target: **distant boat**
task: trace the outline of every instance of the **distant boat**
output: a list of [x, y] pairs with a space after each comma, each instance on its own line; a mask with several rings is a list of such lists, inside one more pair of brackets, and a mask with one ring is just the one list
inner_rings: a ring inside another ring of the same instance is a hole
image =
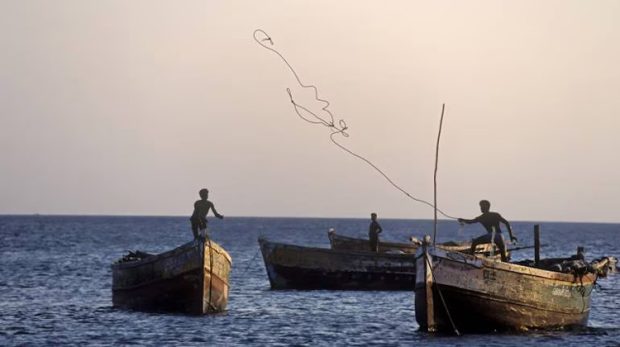
[[272, 289], [291, 289], [308, 290], [319, 289], [342, 290], [413, 290], [415, 282], [415, 256], [411, 254], [399, 254], [336, 250], [324, 248], [307, 247], [271, 242], [259, 237], [259, 242], [270, 284]]
[[142, 252], [132, 252], [113, 264], [112, 269], [113, 283], [112, 288], [113, 294], [112, 298], [114, 307], [151, 311], [161, 311], [178, 312], [198, 315], [224, 311], [227, 305], [229, 288], [229, 275], [231, 267], [231, 257], [223, 248], [213, 241], [200, 239], [190, 242], [170, 251], [156, 255], [152, 255]]
[[[415, 317], [422, 331], [445, 331], [518, 330], [560, 328], [585, 325], [588, 321], [592, 289], [597, 278], [597, 269], [587, 266], [570, 265], [563, 270], [569, 273], [548, 270], [531, 266], [527, 262], [511, 263], [444, 250], [430, 245], [421, 246], [417, 254], [417, 272], [415, 290]], [[538, 267], [552, 268], [549, 263], [542, 259]], [[602, 268], [607, 265], [601, 263], [596, 266]]]
[[[331, 248], [336, 250], [363, 251], [370, 251], [370, 244], [368, 239], [355, 238], [337, 234], [332, 228], [328, 232]], [[413, 236], [410, 243], [403, 243], [380, 241], [379, 244], [379, 252], [393, 252], [415, 254], [422, 242]], [[471, 242], [447, 242], [438, 244], [438, 247], [446, 250], [470, 253]], [[476, 249], [476, 253], [486, 253], [487, 256], [492, 247], [492, 244], [479, 244]]]
[[[361, 251], [370, 252], [370, 244], [368, 239], [355, 238], [337, 234], [332, 228], [328, 232], [331, 248], [335, 250]], [[419, 246], [416, 242], [406, 243], [402, 243], [379, 241], [379, 253], [390, 252], [396, 252], [414, 254]]]

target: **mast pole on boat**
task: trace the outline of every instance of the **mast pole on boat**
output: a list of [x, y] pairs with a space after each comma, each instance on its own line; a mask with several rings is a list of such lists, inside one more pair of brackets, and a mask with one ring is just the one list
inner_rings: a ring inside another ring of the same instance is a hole
[[540, 262], [540, 225], [536, 224], [535, 226], [534, 224], [534, 239], [535, 259], [535, 266], [538, 266]]
[[439, 128], [436, 145], [435, 161], [434, 174], [434, 202], [433, 206], [434, 210], [434, 222], [433, 243], [433, 247], [436, 243], [437, 223], [438, 223], [437, 218], [437, 179], [438, 163], [439, 147], [443, 120], [445, 108], [445, 102], [442, 106]]

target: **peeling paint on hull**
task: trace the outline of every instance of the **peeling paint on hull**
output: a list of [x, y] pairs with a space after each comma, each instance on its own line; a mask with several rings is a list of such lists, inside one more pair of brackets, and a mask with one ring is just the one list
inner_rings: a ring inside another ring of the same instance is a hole
[[456, 255], [430, 247], [426, 250], [421, 249], [417, 259], [418, 273], [415, 289], [415, 301], [416, 319], [422, 331], [453, 331], [454, 327], [450, 321], [450, 316], [459, 331], [553, 329], [587, 325], [590, 309], [590, 296], [596, 276], [590, 273], [579, 278], [574, 275], [549, 271], [487, 259], [478, 258], [466, 255]]

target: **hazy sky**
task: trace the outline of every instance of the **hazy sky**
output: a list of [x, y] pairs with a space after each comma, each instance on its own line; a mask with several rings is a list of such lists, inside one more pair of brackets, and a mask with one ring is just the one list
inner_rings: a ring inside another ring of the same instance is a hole
[[341, 143], [372, 161], [413, 196], [432, 202], [434, 153], [442, 102], [446, 105], [439, 164], [439, 207], [452, 216], [473, 217], [479, 213], [477, 202], [482, 198], [491, 200], [493, 208], [510, 220], [620, 222], [620, 1], [500, 1], [83, 1], [23, 1], [0, 1], [0, 213], [188, 215], [201, 187], [208, 187], [220, 213], [231, 216], [367, 217], [374, 210], [383, 218], [433, 218], [433, 209], [408, 199], [368, 165], [331, 144], [327, 128], [306, 123], [295, 114], [285, 88], [298, 89], [294, 77], [278, 56], [258, 45], [253, 38], [255, 28], [269, 33], [276, 47], [295, 68], [304, 83], [317, 85], [321, 97], [330, 101], [332, 114], [348, 123], [350, 136]]

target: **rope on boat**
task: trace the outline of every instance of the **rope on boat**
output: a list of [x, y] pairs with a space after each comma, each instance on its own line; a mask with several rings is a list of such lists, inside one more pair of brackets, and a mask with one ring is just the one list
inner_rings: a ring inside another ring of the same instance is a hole
[[[287, 87], [286, 91], [297, 115], [303, 120], [309, 123], [322, 125], [328, 128], [331, 132], [329, 136], [332, 143], [342, 150], [366, 163], [376, 171], [396, 189], [412, 200], [422, 203], [432, 208], [447, 218], [456, 220], [457, 218], [449, 215], [445, 213], [430, 202], [415, 197], [395, 183], [388, 175], [368, 159], [352, 151], [338, 142], [335, 138], [336, 134], [345, 137], [350, 137], [347, 132], [348, 128], [345, 121], [341, 118], [336, 124], [334, 116], [328, 108], [330, 105], [329, 101], [319, 98], [318, 93], [318, 88], [314, 85], [307, 85], [303, 84], [296, 71], [287, 60], [279, 51], [272, 47], [274, 43], [272, 39], [266, 32], [261, 29], [256, 29], [253, 34], [253, 38], [260, 46], [271, 51], [280, 57], [280, 58], [289, 69], [299, 84], [302, 88], [311, 88], [314, 92], [314, 99], [324, 105], [321, 109], [329, 116], [327, 117], [321, 117], [307, 108], [297, 103], [294, 98], [291, 89]], [[304, 117], [299, 110], [306, 112], [310, 117]]]
[[256, 251], [253, 257], [248, 261], [248, 265], [245, 268], [240, 274], [240, 276], [246, 275], [245, 274], [250, 267], [253, 263], [255, 259], [258, 255], [260, 252], [260, 246]]
[[433, 278], [433, 281], [438, 292], [444, 308], [446, 312], [452, 327], [456, 335], [459, 336], [461, 335], [455, 324], [449, 311], [440, 288], [437, 284], [434, 274], [432, 265], [429, 260], [427, 255], [425, 254], [422, 256], [424, 257]]
[[588, 267], [578, 268], [575, 267], [571, 269], [571, 273], [573, 274], [575, 283], [579, 279], [579, 286], [573, 287], [576, 292], [581, 295], [582, 299], [582, 314], [587, 308], [586, 296], [590, 296], [592, 291], [593, 291], [596, 284], [596, 280], [598, 276], [595, 279], [589, 291], [586, 295], [587, 288], [583, 283], [583, 276], [589, 272]]

